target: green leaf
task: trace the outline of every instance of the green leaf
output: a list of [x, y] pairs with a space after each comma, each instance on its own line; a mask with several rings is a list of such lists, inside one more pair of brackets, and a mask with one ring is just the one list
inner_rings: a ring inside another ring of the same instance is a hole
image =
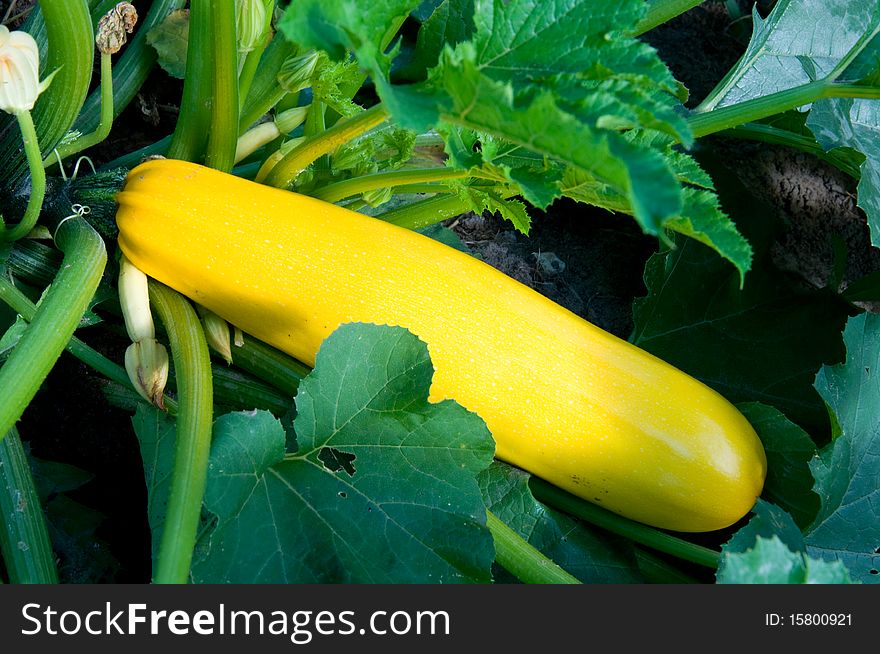
[[[751, 249], [712, 200], [711, 191], [683, 193], [682, 184], [692, 182], [708, 190], [712, 183], [687, 156], [672, 149], [674, 143], [690, 144], [693, 138], [680, 106], [680, 86], [652, 48], [629, 35], [646, 10], [641, 0], [602, 4], [591, 0], [448, 0], [438, 6], [420, 30], [416, 59], [429, 69], [426, 81], [408, 85], [392, 84], [389, 77], [391, 53], [378, 49], [379, 26], [368, 25], [352, 37], [356, 21], [335, 8], [318, 9], [315, 2], [297, 4], [281, 27], [290, 39], [327, 51], [337, 58], [352, 50], [360, 66], [372, 76], [377, 92], [394, 119], [407, 128], [420, 132], [432, 126], [450, 137], [451, 162], [477, 169], [476, 176], [510, 183], [511, 189], [536, 207], [545, 208], [562, 194], [563, 170], [575, 178], [571, 197], [613, 210], [630, 212], [645, 232], [664, 239], [669, 228], [713, 246], [744, 274], [750, 265]], [[529, 223], [519, 205], [503, 203], [496, 207], [523, 232]], [[473, 153], [453, 142], [457, 133], [470, 132], [482, 150]], [[529, 152], [531, 157], [498, 156], [498, 150]], [[632, 137], [647, 131], [665, 134], [667, 139]], [[393, 3], [378, 14], [403, 10]], [[494, 141], [494, 153], [485, 146]]]
[[820, 145], [827, 150], [843, 147], [852, 148], [866, 156], [860, 167], [861, 176], [858, 186], [858, 205], [864, 210], [868, 220], [872, 244], [880, 246], [880, 150], [877, 146], [880, 135], [880, 108], [876, 100], [846, 99], [821, 100], [814, 104], [806, 124], [814, 133]]
[[41, 505], [45, 507], [47, 526], [53, 549], [58, 559], [59, 576], [62, 583], [104, 583], [112, 581], [121, 566], [112, 554], [109, 545], [96, 534], [107, 516], [74, 500], [67, 493], [78, 490], [95, 477], [92, 473], [66, 463], [41, 459], [33, 456], [28, 452], [28, 459]]
[[[587, 526], [543, 505], [534, 498], [528, 486], [529, 473], [500, 462], [495, 462], [478, 477], [486, 507], [538, 550], [585, 583], [638, 583], [642, 581], [631, 542], [621, 539]], [[514, 579], [499, 569], [496, 573], [496, 582], [508, 582]]]
[[733, 264], [739, 272], [741, 285], [745, 280], [745, 275], [751, 267], [753, 252], [749, 243], [740, 233], [733, 222], [721, 209], [717, 196], [712, 191], [688, 187], [683, 190], [684, 206], [680, 216], [671, 218], [665, 222], [664, 226], [673, 231], [696, 240], [714, 249], [722, 256]]
[[93, 474], [70, 464], [54, 461], [50, 461], [31, 456], [28, 456], [35, 484], [40, 500], [44, 503], [55, 496], [81, 487], [94, 478]]
[[5, 331], [0, 339], [0, 364], [4, 361], [14, 349], [27, 328], [28, 324], [21, 316], [16, 315], [14, 323]]
[[422, 234], [440, 242], [459, 251], [469, 254], [472, 256], [477, 256], [463, 242], [456, 232], [440, 223], [435, 224], [418, 230]]
[[417, 35], [415, 52], [411, 65], [415, 68], [426, 70], [436, 65], [440, 54], [445, 45], [453, 46], [461, 42], [470, 40], [473, 32], [474, 0], [443, 0], [423, 23]]
[[650, 257], [644, 275], [648, 295], [634, 303], [634, 330], [629, 340], [708, 384], [733, 402], [760, 402], [777, 407], [790, 419], [805, 427], [827, 428], [828, 419], [824, 404], [813, 387], [814, 376], [823, 364], [839, 361], [844, 357], [840, 334], [847, 316], [847, 309], [830, 291], [806, 289], [774, 266], [770, 252], [776, 220], [770, 210], [752, 197], [741, 184], [720, 172], [714, 175], [725, 212], [737, 217], [737, 226], [755, 249], [754, 262], [741, 291], [739, 272], [705, 246], [690, 239], [676, 239], [676, 247]]
[[524, 204], [517, 200], [507, 199], [500, 197], [490, 191], [484, 191], [477, 187], [464, 185], [458, 187], [458, 195], [468, 203], [470, 211], [480, 214], [486, 211], [499, 214], [502, 218], [508, 220], [519, 231], [524, 234], [528, 234], [530, 227], [531, 219]]
[[759, 537], [767, 539], [777, 537], [791, 550], [795, 552], [804, 552], [806, 548], [803, 535], [791, 515], [783, 509], [760, 498], [752, 511], [752, 516], [747, 524], [738, 530], [722, 547], [722, 556], [719, 567], [719, 573], [723, 572], [728, 555], [745, 552], [753, 547]]
[[762, 497], [788, 512], [801, 527], [806, 527], [816, 516], [819, 506], [819, 498], [812, 490], [814, 482], [809, 463], [817, 454], [816, 447], [806, 432], [790, 421], [776, 408], [758, 403], [746, 403], [737, 407], [753, 426], [764, 446], [768, 462], [768, 470]]
[[171, 76], [180, 79], [184, 78], [186, 65], [189, 23], [189, 15], [187, 10], [174, 10], [163, 21], [148, 31], [145, 40], [157, 51], [159, 65]]
[[71, 499], [67, 494], [63, 493], [50, 498], [45, 505], [49, 532], [53, 547], [59, 558], [59, 577], [63, 583], [79, 584], [90, 583], [107, 583], [113, 581], [115, 574], [120, 570], [120, 565], [113, 555], [109, 545], [97, 535], [106, 517], [100, 512]]
[[791, 88], [817, 80], [831, 74], [854, 49], [857, 55], [870, 41], [880, 27], [880, 7], [872, 0], [778, 0], [767, 19], [762, 19], [755, 8], [753, 12], [754, 29], [748, 48], [738, 63], [710, 95], [709, 101], [702, 104], [701, 109], [708, 110], [741, 102]]
[[176, 447], [176, 421], [165, 413], [153, 407], [140, 402], [132, 419], [132, 425], [139, 444], [144, 469], [147, 492], [147, 515], [151, 531], [151, 550], [153, 563], [155, 564], [166, 514]]
[[[872, 0], [842, 1], [812, 0], [779, 0], [767, 20], [763, 20], [755, 13], [754, 32], [746, 54], [701, 107], [706, 110], [764, 96], [833, 75], [838, 80], [859, 81], [877, 74], [880, 48], [880, 7]], [[825, 150], [848, 147], [865, 155], [858, 191], [858, 203], [867, 214], [873, 245], [880, 245], [880, 153], [876, 146], [880, 133], [880, 112], [876, 101], [855, 99], [824, 99], [813, 104], [806, 124]]]
[[216, 423], [205, 506], [216, 518], [216, 526], [202, 539], [201, 552], [193, 567], [193, 577], [198, 582], [397, 583], [489, 582], [494, 549], [475, 475], [492, 462], [494, 444], [481, 419], [450, 400], [432, 404], [426, 401], [433, 371], [425, 345], [404, 329], [351, 323], [338, 328], [321, 346], [314, 369], [299, 386], [295, 424], [298, 452], [284, 456], [284, 427], [268, 413], [229, 414]]
[[834, 414], [841, 433], [810, 465], [816, 480], [815, 490], [821, 498], [821, 507], [818, 515], [805, 534], [808, 550], [819, 557], [843, 562], [857, 579], [867, 583], [880, 583], [880, 523], [877, 519], [877, 508], [880, 492], [880, 374], [880, 315], [864, 314], [848, 320], [844, 334], [847, 351], [845, 364], [823, 367], [816, 380], [816, 387]]
[[[432, 74], [432, 82], [449, 97], [449, 103], [441, 109], [445, 122], [486, 134], [587, 172], [600, 181], [616, 189], [627, 198], [635, 217], [647, 234], [658, 234], [665, 220], [680, 213], [682, 203], [680, 186], [662, 155], [656, 151], [639, 147], [614, 131], [589, 125], [562, 107], [553, 92], [538, 90], [521, 106], [510, 83], [497, 82], [479, 71], [476, 49], [469, 43], [464, 43], [452, 50], [444, 50], [440, 66]], [[603, 99], [600, 95], [592, 99], [588, 96], [577, 110], [585, 113], [591, 108], [598, 110]]]
[[830, 563], [789, 549], [776, 535], [770, 538], [758, 537], [753, 548], [741, 553], [730, 554], [727, 558], [723, 574], [718, 576], [718, 584], [848, 584], [852, 582], [845, 566], [839, 562]]
[[368, 0], [340, 0], [330, 3], [319, 0], [297, 0], [285, 12], [277, 27], [287, 38], [305, 48], [324, 50], [335, 60], [344, 59], [348, 51], [353, 52], [362, 66], [371, 72], [380, 71], [386, 75], [390, 67], [391, 57], [382, 51], [383, 43], [388, 35], [389, 26], [394, 25], [397, 20], [407, 15], [420, 4], [418, 0], [386, 0], [379, 2]]

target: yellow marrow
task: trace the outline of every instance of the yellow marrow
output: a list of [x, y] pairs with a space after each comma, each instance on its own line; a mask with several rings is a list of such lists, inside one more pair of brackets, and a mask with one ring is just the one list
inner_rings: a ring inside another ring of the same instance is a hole
[[652, 355], [604, 331], [480, 261], [416, 233], [309, 197], [267, 187], [204, 167], [176, 160], [155, 160], [135, 167], [118, 199], [119, 244], [124, 254], [146, 273], [181, 292], [237, 326], [312, 366], [321, 341], [342, 323], [363, 322], [404, 326], [426, 342], [436, 370], [430, 400], [451, 398], [483, 417], [496, 441], [497, 457], [527, 470], [572, 493], [625, 516], [658, 527], [691, 532], [716, 530], [734, 523], [751, 509], [762, 489], [766, 470], [765, 453], [752, 427], [732, 405], [713, 390]]

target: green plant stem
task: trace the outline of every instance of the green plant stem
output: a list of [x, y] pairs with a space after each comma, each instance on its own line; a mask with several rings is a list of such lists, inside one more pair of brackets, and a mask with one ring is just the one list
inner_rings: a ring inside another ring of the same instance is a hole
[[[327, 131], [327, 108], [325, 103], [313, 99], [310, 105], [303, 127], [303, 135], [307, 138], [315, 138]], [[329, 177], [330, 167], [330, 158], [326, 153], [316, 158], [313, 166], [313, 170], [317, 179], [324, 179]]]
[[423, 184], [408, 184], [394, 187], [394, 195], [415, 194], [427, 194], [450, 193], [454, 191], [452, 187], [439, 183], [427, 183]]
[[[153, 0], [145, 16], [140, 18], [134, 33], [113, 68], [113, 72], [114, 120], [122, 112], [137, 95], [156, 63], [158, 58], [155, 49], [146, 42], [146, 35], [151, 29], [159, 24], [173, 11], [182, 8], [187, 0]], [[89, 133], [98, 128], [103, 103], [100, 96], [102, 88], [89, 94], [74, 127], [83, 133]]]
[[854, 98], [875, 99], [880, 98], [880, 87], [863, 86], [851, 84], [841, 84], [820, 80], [732, 105], [710, 110], [696, 110], [689, 116], [688, 121], [694, 138], [699, 138], [771, 116], [827, 98]]
[[207, 144], [212, 115], [214, 73], [211, 66], [212, 38], [211, 0], [191, 0], [186, 65], [182, 100], [174, 133], [166, 155], [171, 158], [197, 162], [203, 159]]
[[300, 382], [311, 371], [309, 367], [286, 354], [246, 334], [243, 337], [243, 345], [232, 347], [233, 364], [277, 388], [292, 398], [296, 395]]
[[56, 231], [55, 240], [64, 257], [60, 271], [44, 295], [30, 324], [0, 370], [0, 438], [8, 432], [20, 417], [71, 338], [98, 285], [107, 260], [104, 244], [99, 235], [80, 216], [63, 221]]
[[[472, 206], [456, 194], [449, 193], [414, 202], [405, 206], [379, 214], [378, 218], [399, 226], [414, 230], [422, 229], [470, 211]], [[509, 189], [497, 190], [500, 197], [508, 198], [517, 194]]]
[[23, 145], [31, 174], [31, 190], [24, 216], [18, 224], [11, 228], [3, 227], [0, 233], [0, 240], [12, 241], [26, 236], [36, 224], [42, 207], [46, 189], [46, 176], [34, 123], [30, 112], [25, 110], [16, 114], [22, 137]]
[[278, 74], [287, 58], [293, 55], [296, 51], [296, 46], [279, 32], [274, 35], [259, 61], [256, 73], [246, 93], [242, 93], [241, 99], [242, 107], [241, 116], [239, 122], [239, 134], [243, 133], [287, 95], [287, 91], [278, 83]]
[[68, 132], [79, 114], [88, 92], [91, 79], [94, 56], [94, 33], [90, 14], [85, 0], [40, 0], [39, 7], [45, 22], [49, 46], [44, 68], [47, 73], [58, 70], [47, 90], [39, 97], [33, 110], [33, 116], [42, 152], [51, 152]]
[[147, 157], [155, 155], [164, 155], [168, 152], [174, 135], [168, 135], [160, 140], [134, 151], [124, 154], [117, 158], [101, 166], [98, 171], [107, 171], [116, 168], [132, 168]]
[[0, 549], [11, 584], [58, 584], [58, 576], [55, 559], [42, 508], [35, 486], [25, 451], [17, 430], [13, 427], [0, 442], [0, 538]]
[[378, 104], [339, 123], [323, 132], [310, 138], [295, 148], [277, 163], [267, 178], [266, 183], [277, 188], [288, 188], [302, 171], [321, 156], [332, 152], [341, 145], [361, 135], [385, 121], [389, 115], [383, 104]]
[[579, 580], [570, 574], [527, 542], [523, 538], [491, 512], [487, 510], [487, 526], [493, 537], [496, 551], [496, 562], [524, 583], [531, 584], [581, 584]]
[[100, 96], [101, 100], [99, 121], [95, 131], [81, 136], [72, 142], [60, 145], [48, 156], [43, 161], [44, 167], [48, 167], [105, 140], [111, 131], [114, 115], [113, 79], [112, 74], [111, 55], [106, 53], [100, 53]]
[[635, 35], [640, 35], [701, 4], [702, 0], [648, 0], [648, 8], [643, 18], [637, 25], [635, 29]]
[[150, 279], [150, 301], [165, 326], [170, 342], [179, 402], [176, 426], [177, 441], [167, 511], [158, 551], [154, 580], [158, 584], [182, 584], [187, 582], [195, 543], [207, 476], [208, 458], [212, 431], [213, 395], [210, 358], [204, 334], [195, 311], [190, 303], [175, 291]]
[[211, 16], [212, 34], [210, 55], [213, 66], [213, 96], [205, 161], [208, 166], [228, 173], [233, 167], [238, 134], [239, 103], [238, 92], [238, 63], [235, 14], [235, 4], [233, 0], [211, 0]]
[[446, 168], [427, 168], [425, 169], [407, 169], [384, 172], [355, 177], [319, 188], [313, 195], [317, 198], [332, 203], [354, 196], [377, 189], [397, 187], [405, 185], [447, 181], [468, 177], [470, 173], [466, 170]]
[[592, 524], [651, 548], [709, 568], [717, 568], [720, 555], [717, 551], [697, 545], [618, 515], [579, 498], [533, 475], [530, 480], [530, 487], [535, 497], [540, 501]]
[[239, 110], [243, 109], [250, 87], [257, 72], [260, 61], [267, 44], [255, 48], [246, 54], [238, 77], [239, 97]]
[[[67, 351], [91, 368], [109, 379], [136, 392], [125, 369], [97, 351], [73, 335], [65, 347]], [[33, 321], [37, 311], [36, 305], [20, 290], [4, 276], [0, 276], [0, 300], [9, 306], [27, 322]], [[177, 414], [177, 401], [166, 395], [164, 399], [165, 406], [171, 416]]]
[[655, 584], [695, 584], [700, 583], [697, 579], [679, 570], [651, 552], [639, 548], [635, 548], [635, 556], [640, 571], [647, 582]]
[[794, 148], [815, 156], [833, 165], [855, 179], [860, 179], [861, 173], [859, 166], [848, 160], [833, 150], [828, 152], [811, 137], [761, 123], [747, 123], [716, 133], [720, 136], [763, 142]]

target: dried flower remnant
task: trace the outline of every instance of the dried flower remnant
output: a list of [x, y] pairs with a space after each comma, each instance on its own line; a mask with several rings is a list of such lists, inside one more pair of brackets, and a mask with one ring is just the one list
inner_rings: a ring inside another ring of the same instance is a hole
[[97, 29], [96, 42], [99, 51], [103, 54], [116, 54], [127, 41], [127, 35], [132, 32], [138, 19], [137, 11], [130, 2], [120, 2], [100, 19]]

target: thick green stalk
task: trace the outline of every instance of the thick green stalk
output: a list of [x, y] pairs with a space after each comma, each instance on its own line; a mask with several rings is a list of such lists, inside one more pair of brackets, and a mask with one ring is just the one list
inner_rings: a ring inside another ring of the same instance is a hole
[[240, 368], [271, 384], [292, 398], [296, 395], [300, 381], [311, 371], [309, 367], [286, 354], [250, 336], [245, 333], [242, 346], [232, 346], [233, 364]]
[[0, 370], [0, 439], [12, 428], [34, 396], [73, 334], [97, 287], [106, 263], [107, 256], [102, 238], [80, 217], [72, 217], [62, 222], [56, 231], [55, 240], [64, 257], [60, 271], [42, 299], [32, 321]]
[[11, 584], [58, 584], [58, 577], [55, 559], [42, 508], [35, 486], [25, 451], [17, 430], [13, 427], [0, 442], [0, 538], [0, 550]]
[[[145, 16], [140, 17], [134, 33], [113, 68], [114, 120], [137, 95], [156, 63], [157, 57], [156, 50], [145, 41], [147, 33], [166, 18], [169, 13], [184, 6], [187, 0], [153, 0]], [[98, 125], [102, 103], [100, 95], [100, 89], [89, 94], [74, 127], [82, 133], [94, 132]]]
[[187, 583], [196, 537], [205, 488], [212, 429], [213, 395], [210, 358], [204, 334], [196, 312], [188, 301], [170, 288], [152, 280], [149, 286], [151, 303], [165, 326], [170, 342], [179, 402], [176, 426], [177, 442], [167, 510], [154, 573], [154, 583]]
[[59, 145], [56, 149], [43, 160], [43, 166], [48, 167], [103, 141], [108, 137], [111, 130], [114, 117], [114, 103], [111, 55], [107, 53], [100, 53], [100, 87], [99, 91], [101, 100], [99, 123], [93, 132], [81, 136], [71, 142]]
[[310, 138], [295, 148], [276, 164], [267, 178], [266, 183], [277, 188], [288, 188], [302, 171], [321, 156], [332, 152], [341, 145], [361, 135], [385, 121], [389, 115], [383, 104], [378, 104], [373, 107], [340, 122], [320, 134]]
[[523, 538], [491, 512], [487, 510], [487, 526], [493, 537], [496, 551], [496, 562], [524, 583], [531, 584], [581, 584], [579, 580], [570, 574], [527, 542]]
[[395, 187], [394, 190], [394, 195], [415, 194], [427, 194], [450, 193], [456, 191], [453, 187], [439, 183], [426, 183], [424, 184], [407, 184]]
[[0, 241], [5, 240], [10, 241], [19, 239], [27, 235], [37, 222], [42, 207], [46, 189], [46, 177], [38, 142], [38, 138], [30, 111], [21, 111], [16, 114], [31, 175], [31, 189], [25, 213], [20, 222], [12, 228], [0, 227]]
[[355, 177], [322, 187], [313, 194], [316, 198], [332, 203], [354, 196], [377, 189], [398, 187], [405, 185], [447, 181], [464, 178], [469, 175], [469, 171], [449, 168], [426, 168], [424, 169], [406, 169], [390, 171]]
[[58, 71], [47, 90], [40, 96], [35, 105], [33, 115], [42, 152], [51, 152], [71, 128], [80, 112], [88, 92], [91, 79], [95, 45], [93, 27], [87, 3], [83, 0], [40, 0], [39, 6], [45, 22], [49, 44], [43, 76]]
[[212, 114], [213, 93], [212, 42], [211, 0], [192, 0], [190, 4], [190, 19], [188, 35], [187, 57], [182, 101], [174, 133], [166, 155], [171, 158], [197, 162], [202, 160], [207, 146]]
[[880, 87], [863, 86], [851, 84], [839, 84], [820, 80], [782, 91], [728, 106], [706, 111], [695, 110], [687, 119], [694, 137], [699, 138], [771, 116], [826, 98], [860, 98], [875, 99], [880, 98]]
[[651, 548], [709, 568], [717, 568], [720, 554], [716, 551], [689, 542], [643, 524], [625, 518], [577, 497], [533, 475], [530, 480], [530, 487], [535, 497], [540, 501], [592, 524]]
[[647, 583], [660, 584], [692, 584], [701, 583], [697, 579], [679, 570], [658, 556], [648, 551], [639, 548], [635, 548], [635, 556], [639, 569]]
[[379, 215], [378, 218], [399, 226], [414, 230], [421, 229], [464, 213], [470, 210], [470, 204], [455, 194], [444, 194], [418, 201], [400, 208], [389, 211]]
[[656, 27], [701, 4], [703, 0], [648, 0], [648, 8], [643, 18], [637, 25], [635, 29], [635, 35], [640, 35]]
[[149, 156], [158, 155], [166, 155], [170, 147], [174, 135], [169, 135], [153, 143], [131, 152], [124, 154], [117, 158], [101, 166], [98, 171], [105, 171], [112, 170], [116, 168], [132, 168]]
[[226, 172], [231, 171], [234, 162], [238, 133], [239, 101], [238, 94], [238, 66], [235, 11], [235, 0], [211, 0], [211, 13], [212, 35], [210, 56], [213, 66], [213, 97], [205, 162], [210, 167]]

